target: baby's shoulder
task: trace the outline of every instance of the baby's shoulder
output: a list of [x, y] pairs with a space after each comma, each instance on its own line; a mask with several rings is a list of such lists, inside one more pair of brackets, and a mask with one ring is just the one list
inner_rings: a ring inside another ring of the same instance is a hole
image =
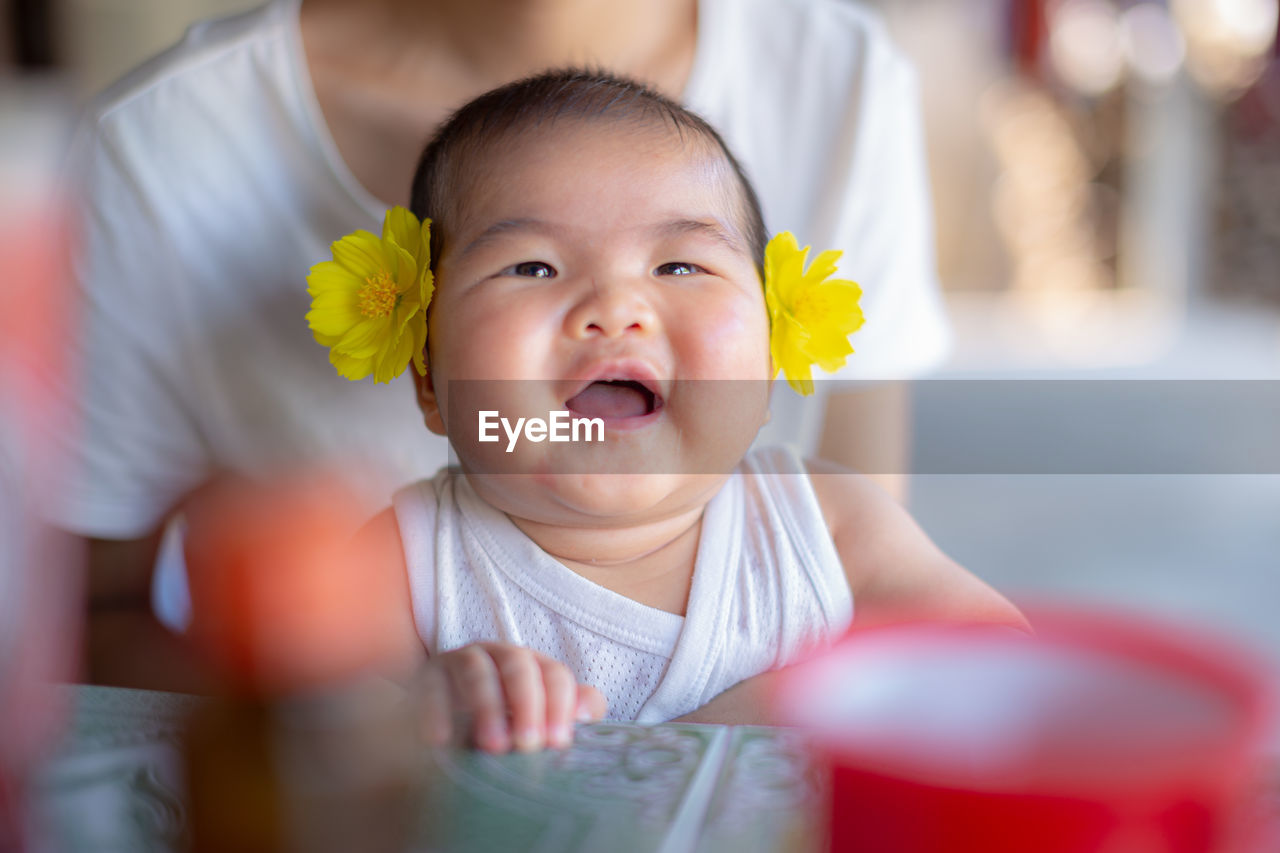
[[397, 678], [412, 672], [422, 658], [423, 646], [416, 628], [404, 554], [401, 547], [400, 530], [394, 511], [390, 507], [377, 514], [357, 532], [351, 544], [348, 564], [360, 572], [364, 598], [378, 603], [376, 610], [382, 615], [376, 622], [378, 637], [370, 637], [369, 647], [376, 652], [375, 660], [370, 661], [377, 670]]
[[456, 504], [458, 497], [456, 493], [464, 478], [458, 468], [451, 466], [443, 466], [433, 475], [402, 486], [393, 493], [391, 510], [402, 525], [413, 527], [421, 525], [432, 526], [436, 515], [442, 507], [446, 509]]
[[879, 576], [893, 573], [899, 566], [912, 563], [931, 564], [941, 555], [904, 507], [869, 477], [838, 464], [820, 459], [805, 459], [805, 464], [814, 494], [851, 587], [857, 593]]
[[834, 538], [857, 527], [875, 523], [877, 518], [901, 512], [901, 507], [891, 496], [863, 474], [831, 461], [815, 458], [804, 458], [802, 463], [825, 520]]
[[834, 543], [845, 567], [861, 560], [862, 552], [883, 541], [886, 532], [905, 530], [901, 520], [906, 514], [897, 501], [866, 476], [836, 463], [816, 458], [804, 458], [787, 447], [767, 447], [754, 450], [743, 460], [739, 470], [745, 476], [747, 493], [759, 493], [762, 497], [759, 505], [768, 509], [771, 514], [780, 512], [790, 517], [792, 523], [816, 535], [816, 515]]

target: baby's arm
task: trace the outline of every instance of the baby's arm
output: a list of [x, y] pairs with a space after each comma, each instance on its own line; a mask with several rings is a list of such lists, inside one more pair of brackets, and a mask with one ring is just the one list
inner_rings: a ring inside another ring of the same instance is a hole
[[529, 649], [505, 643], [476, 643], [427, 658], [412, 615], [412, 601], [398, 526], [393, 511], [387, 510], [369, 522], [359, 535], [356, 553], [387, 555], [367, 570], [393, 572], [401, 595], [384, 622], [385, 673], [409, 685], [418, 707], [423, 736], [431, 743], [440, 746], [452, 740], [457, 715], [470, 716], [471, 741], [482, 750], [500, 752], [569, 746], [574, 722], [599, 720], [606, 710], [604, 697], [594, 687], [578, 684], [570, 670], [561, 663]]
[[829, 462], [811, 459], [807, 464], [813, 486], [853, 593], [856, 626], [903, 620], [937, 620], [998, 623], [1026, 629], [1028, 625], [1018, 610], [1003, 596], [941, 552], [901, 506], [866, 477]]
[[674, 720], [680, 722], [733, 725], [772, 725], [776, 723], [773, 712], [779, 682], [783, 675], [783, 669], [762, 673], [744, 680], [726, 690], [701, 707]]
[[377, 623], [381, 632], [379, 647], [384, 650], [384, 657], [376, 666], [382, 674], [401, 682], [409, 680], [420, 667], [425, 656], [425, 649], [418, 635], [413, 615], [411, 595], [399, 528], [393, 510], [387, 509], [370, 520], [357, 534], [353, 543], [351, 559], [355, 570], [365, 573], [370, 588], [390, 591], [384, 615]]

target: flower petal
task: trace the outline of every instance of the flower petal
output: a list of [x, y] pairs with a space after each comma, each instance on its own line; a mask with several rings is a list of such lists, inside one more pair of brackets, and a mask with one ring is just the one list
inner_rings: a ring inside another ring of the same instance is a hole
[[350, 380], [359, 380], [369, 375], [373, 369], [373, 360], [369, 358], [358, 358], [341, 352], [335, 349], [330, 350], [330, 360], [340, 375]]
[[[387, 382], [402, 373], [411, 359], [420, 372], [425, 372], [424, 355], [427, 334], [426, 307], [434, 291], [434, 277], [429, 267], [430, 220], [419, 221], [412, 212], [402, 207], [393, 207], [384, 218], [381, 238], [361, 229], [331, 244], [333, 259], [314, 265], [306, 281], [312, 301], [306, 318], [316, 340], [330, 349], [330, 360], [340, 375], [357, 380], [372, 373], [378, 382]], [[369, 318], [362, 312], [360, 294], [371, 283], [385, 282], [389, 276], [396, 286], [396, 301], [389, 315]]]
[[810, 366], [812, 361], [806, 352], [809, 337], [807, 331], [789, 316], [784, 316], [778, 325], [774, 327], [771, 339], [771, 353], [776, 367], [783, 372], [791, 386], [802, 394], [812, 393], [812, 383], [810, 377]]
[[797, 299], [791, 310], [798, 322], [807, 327], [815, 325], [829, 325], [835, 328], [844, 328], [852, 323], [854, 329], [860, 326], [861, 310], [858, 304], [861, 290], [850, 282], [830, 281], [805, 289], [801, 298]]
[[803, 277], [803, 266], [809, 248], [800, 249], [794, 236], [789, 232], [783, 232], [773, 238], [766, 247], [766, 291], [772, 291], [781, 310], [787, 310]]
[[811, 367], [816, 363], [828, 372], [838, 369], [853, 351], [847, 337], [862, 325], [864, 319], [859, 303], [862, 291], [854, 282], [833, 278], [842, 252], [831, 250], [820, 252], [806, 271], [805, 263], [810, 247], [800, 248], [791, 232], [783, 232], [770, 240], [765, 253], [765, 292], [771, 325], [770, 349], [776, 369], [782, 371], [793, 388], [803, 394], [812, 393]]
[[420, 376], [427, 376], [425, 361], [425, 352], [428, 330], [425, 311], [423, 311], [410, 322], [406, 331], [412, 337], [413, 345], [412, 361]]
[[417, 259], [408, 251], [391, 242], [387, 247], [388, 256], [395, 258], [395, 263], [393, 273], [397, 288], [397, 292], [402, 296], [412, 294], [415, 302], [420, 299], [421, 278]]
[[843, 253], [838, 250], [827, 250], [818, 254], [802, 278], [802, 287], [817, 286], [837, 272], [837, 262]]
[[383, 249], [383, 244], [376, 235], [364, 230], [359, 230], [336, 241], [331, 247], [334, 261], [361, 281], [374, 276], [381, 271], [389, 269], [389, 264]]
[[386, 318], [367, 318], [345, 333], [339, 342], [334, 345], [334, 349], [358, 358], [370, 358], [374, 356], [382, 342], [390, 332], [391, 325]]
[[393, 242], [400, 248], [408, 252], [416, 259], [420, 257], [422, 247], [421, 243], [422, 235], [420, 223], [417, 218], [412, 212], [401, 206], [395, 206], [388, 210], [384, 218], [382, 237], [384, 243]]
[[843, 367], [848, 355], [855, 352], [845, 336], [837, 334], [831, 335], [811, 335], [805, 350], [808, 360], [819, 365], [825, 372], [833, 372]]
[[381, 348], [375, 359], [375, 366], [374, 373], [376, 382], [389, 382], [404, 371], [412, 356], [413, 346], [413, 336], [409, 334], [403, 334], [393, 341], [384, 340]]
[[305, 316], [312, 331], [326, 336], [339, 338], [364, 319], [356, 305], [344, 301], [315, 299], [312, 308]]
[[429, 268], [424, 270], [420, 287], [420, 304], [424, 311], [428, 308], [433, 297], [435, 289], [434, 273]]
[[307, 277], [308, 293], [314, 297], [321, 293], [331, 291], [356, 291], [363, 284], [363, 279], [359, 279], [340, 265], [333, 261], [324, 261], [313, 265]]

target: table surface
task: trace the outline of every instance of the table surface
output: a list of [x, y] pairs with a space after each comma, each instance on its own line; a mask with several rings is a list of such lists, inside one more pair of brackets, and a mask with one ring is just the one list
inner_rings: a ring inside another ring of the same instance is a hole
[[[820, 832], [821, 779], [808, 762], [800, 735], [787, 729], [693, 725], [596, 724], [580, 726], [572, 749], [497, 756], [469, 750], [414, 747], [405, 757], [428, 780], [407, 801], [416, 818], [408, 851], [629, 851], [765, 853], [814, 849]], [[66, 738], [34, 787], [36, 849], [62, 851], [169, 851], [189, 848], [181, 750], [189, 716], [207, 703], [197, 697], [108, 687], [71, 686], [64, 688], [73, 710]], [[1280, 759], [1277, 755], [1247, 812], [1266, 842], [1258, 849], [1280, 849]]]
[[[595, 724], [580, 727], [572, 749], [498, 756], [457, 749], [420, 749], [431, 784], [421, 794], [421, 817], [413, 850], [644, 851], [788, 851], [812, 846], [821, 784], [805, 757], [802, 743], [795, 732], [769, 728], [690, 725]], [[202, 704], [196, 697], [107, 687], [68, 686], [74, 711], [66, 740], [36, 785], [37, 837], [48, 840], [49, 849], [68, 851], [182, 850], [186, 845], [186, 810], [180, 751], [187, 716]]]

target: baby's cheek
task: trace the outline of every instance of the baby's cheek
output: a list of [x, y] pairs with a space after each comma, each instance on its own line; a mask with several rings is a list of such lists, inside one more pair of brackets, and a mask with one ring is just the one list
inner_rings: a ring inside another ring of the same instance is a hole
[[444, 324], [432, 346], [433, 353], [440, 350], [451, 366], [451, 378], [474, 380], [526, 379], [535, 378], [555, 329], [551, 324], [541, 321], [535, 312], [506, 310], [475, 310], [473, 306], [459, 306], [459, 310]]
[[744, 305], [717, 311], [709, 311], [703, 314], [700, 329], [703, 348], [700, 375], [715, 378], [764, 381], [769, 379], [769, 351], [767, 319], [762, 308], [755, 310], [754, 306]]

